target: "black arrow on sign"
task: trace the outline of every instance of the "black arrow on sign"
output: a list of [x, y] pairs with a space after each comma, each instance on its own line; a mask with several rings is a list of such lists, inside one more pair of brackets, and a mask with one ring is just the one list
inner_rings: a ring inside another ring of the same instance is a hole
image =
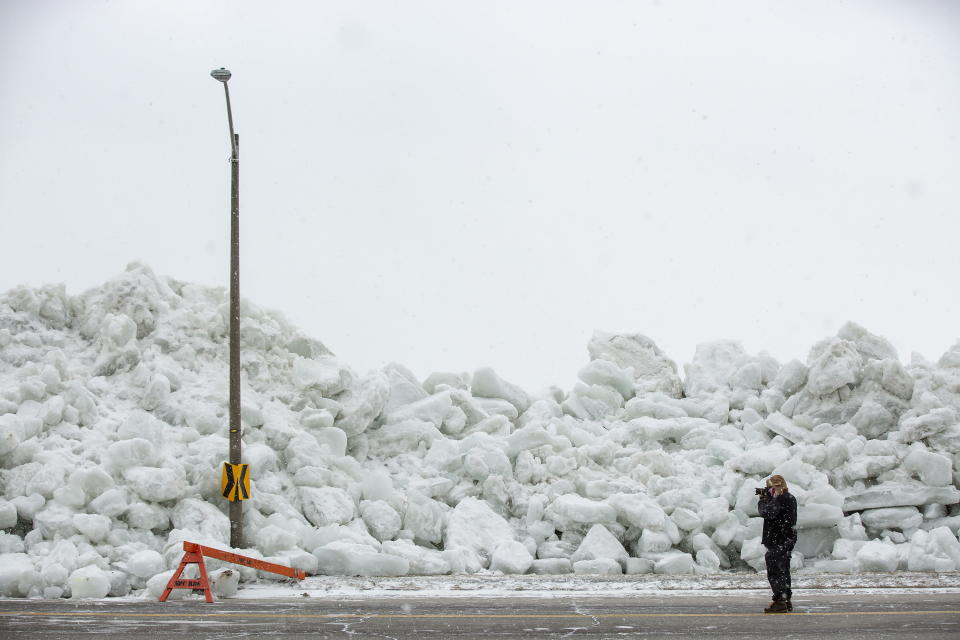
[[248, 465], [240, 465], [240, 476], [237, 484], [238, 496], [240, 500], [244, 500], [249, 499], [249, 494], [247, 488], [247, 481], [246, 477], [248, 473]]
[[234, 490], [236, 482], [233, 472], [233, 465], [224, 462], [226, 477], [226, 484], [221, 495], [229, 500]]

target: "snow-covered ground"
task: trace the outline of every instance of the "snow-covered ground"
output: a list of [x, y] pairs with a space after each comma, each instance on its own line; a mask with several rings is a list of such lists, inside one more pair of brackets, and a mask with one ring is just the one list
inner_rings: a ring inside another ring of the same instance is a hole
[[[576, 595], [633, 596], [647, 594], [677, 593], [720, 594], [733, 590], [770, 593], [766, 577], [752, 572], [725, 572], [708, 575], [660, 575], [656, 574], [612, 576], [578, 575], [537, 576], [531, 575], [490, 575], [476, 574], [452, 576], [369, 577], [315, 576], [299, 582], [250, 585], [238, 592], [238, 597], [252, 599], [314, 597], [386, 597], [390, 596], [435, 598], [446, 597], [534, 597]], [[960, 572], [942, 573], [901, 571], [893, 573], [818, 574], [801, 572], [793, 576], [793, 588], [806, 594], [850, 592], [865, 593], [960, 593]]]
[[[799, 539], [792, 562], [799, 575], [872, 574], [883, 583], [902, 584], [896, 573], [960, 571], [960, 421], [960, 342], [933, 364], [915, 356], [904, 366], [889, 342], [852, 323], [812, 347], [806, 361], [778, 362], [764, 352], [752, 356], [732, 340], [701, 344], [683, 373], [647, 336], [596, 333], [586, 346], [589, 356], [574, 389], [530, 393], [502, 379], [490, 368], [416, 376], [398, 363], [360, 375], [275, 313], [243, 303], [242, 324], [244, 459], [252, 466], [253, 494], [244, 511], [247, 553], [328, 576], [380, 576], [471, 574], [538, 574], [546, 584], [621, 575], [688, 580], [763, 580], [727, 570], [764, 569], [754, 491], [771, 472], [784, 475], [799, 503]], [[0, 596], [93, 597], [160, 592], [180, 556], [184, 539], [226, 548], [230, 533], [219, 483], [220, 465], [227, 456], [227, 309], [224, 291], [159, 278], [143, 265], [132, 265], [122, 276], [75, 297], [59, 286], [12, 289], [0, 300]], [[217, 569], [215, 590], [224, 595], [259, 577], [249, 568]]]

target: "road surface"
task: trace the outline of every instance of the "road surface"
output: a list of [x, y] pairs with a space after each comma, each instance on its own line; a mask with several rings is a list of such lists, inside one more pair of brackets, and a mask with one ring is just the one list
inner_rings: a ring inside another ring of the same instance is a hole
[[683, 638], [728, 637], [779, 640], [790, 638], [835, 638], [841, 640], [896, 638], [957, 640], [960, 636], [960, 591], [932, 591], [911, 593], [825, 592], [795, 595], [795, 612], [786, 616], [761, 613], [768, 600], [756, 592], [666, 592], [661, 595], [559, 594], [548, 595], [419, 597], [406, 594], [373, 597], [339, 596], [332, 598], [233, 599], [207, 604], [195, 599], [163, 603], [139, 600], [74, 601], [66, 600], [0, 600], [0, 638], [11, 640], [23, 638], [72, 639], [104, 635], [118, 640], [176, 636], [192, 639], [217, 638], [387, 638], [399, 639], [496, 638]]

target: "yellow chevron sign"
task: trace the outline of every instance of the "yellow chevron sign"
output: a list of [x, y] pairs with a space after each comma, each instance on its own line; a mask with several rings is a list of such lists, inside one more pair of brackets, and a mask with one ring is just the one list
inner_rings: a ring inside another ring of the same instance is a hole
[[229, 501], [247, 500], [250, 496], [250, 487], [249, 464], [244, 464], [232, 465], [225, 462], [223, 466], [221, 480], [221, 494]]

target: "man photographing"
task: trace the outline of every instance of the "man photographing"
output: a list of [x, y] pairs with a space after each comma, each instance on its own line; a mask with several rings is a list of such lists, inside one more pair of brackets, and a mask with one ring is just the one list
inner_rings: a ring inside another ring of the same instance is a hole
[[792, 611], [790, 564], [791, 554], [797, 538], [795, 527], [797, 518], [797, 503], [795, 498], [789, 493], [785, 479], [779, 475], [773, 475], [766, 481], [766, 488], [755, 490], [759, 496], [758, 509], [760, 515], [764, 520], [761, 542], [767, 549], [765, 556], [768, 578], [773, 594], [773, 600], [769, 606], [764, 609], [765, 613], [784, 613]]

